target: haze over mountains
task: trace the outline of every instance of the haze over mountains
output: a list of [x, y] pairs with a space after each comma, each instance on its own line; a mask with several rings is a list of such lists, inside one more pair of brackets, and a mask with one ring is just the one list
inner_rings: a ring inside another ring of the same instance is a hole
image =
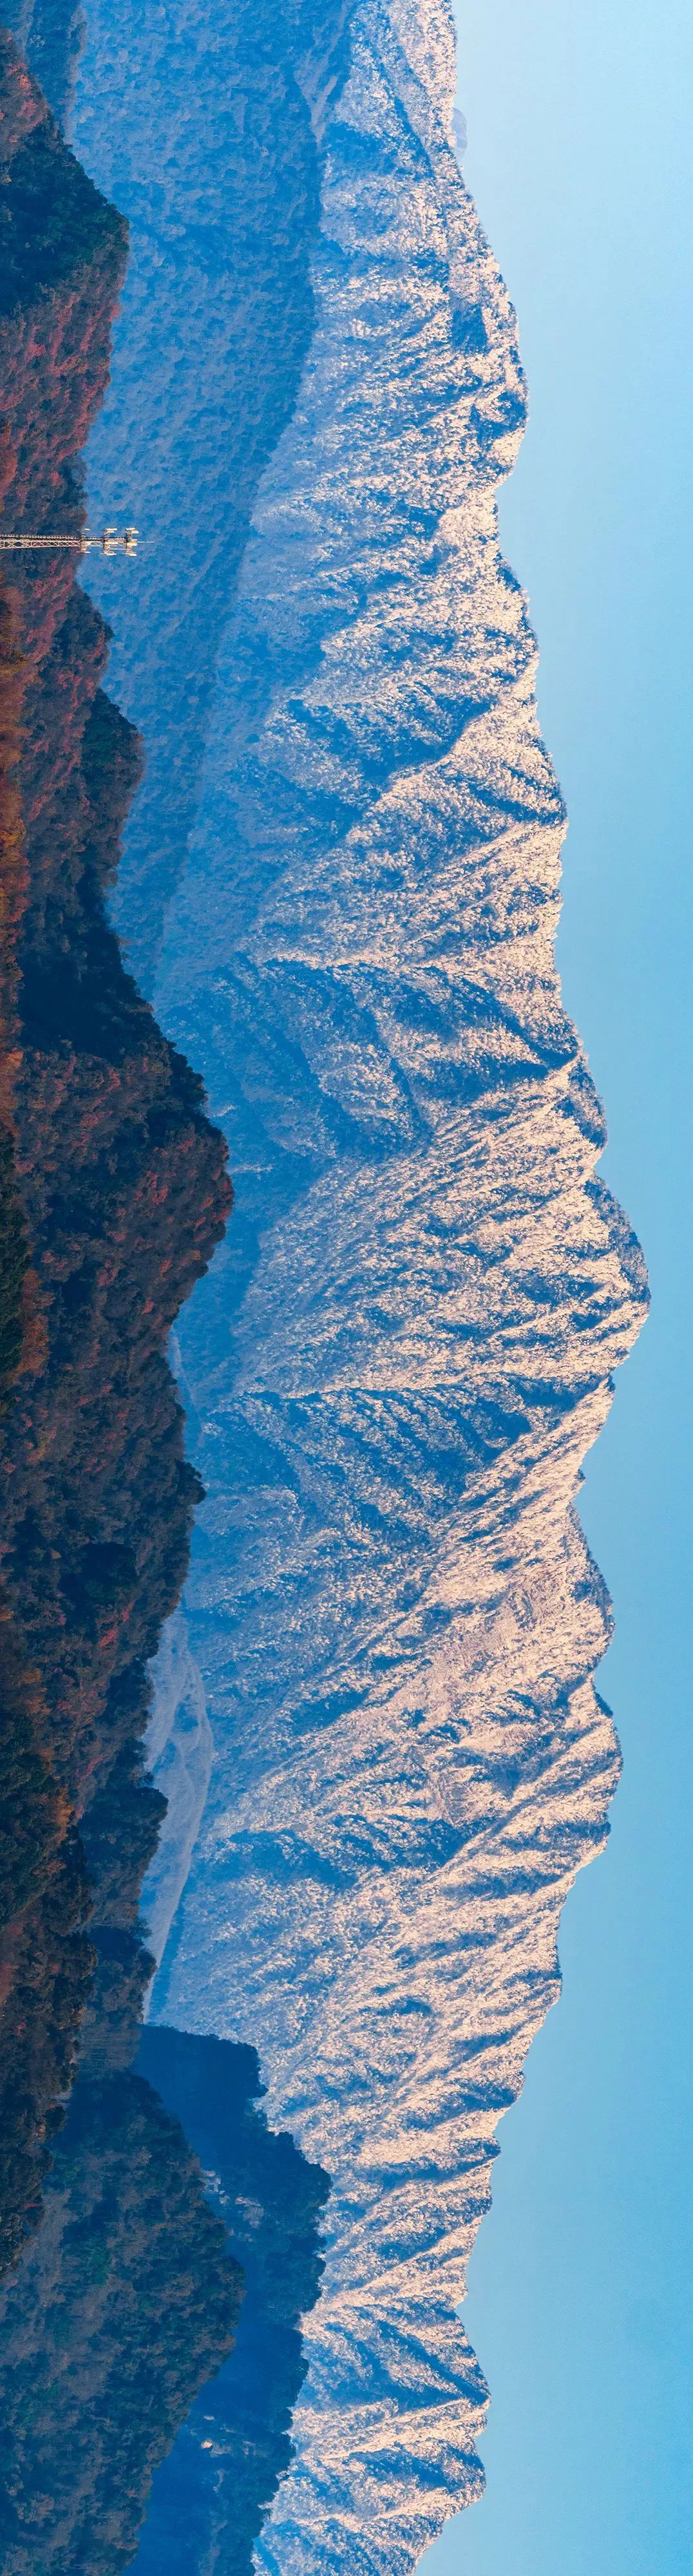
[[336, 76], [347, 1], [226, 0], [212, 13], [207, 3], [146, 13], [129, 2], [116, 18], [107, 7], [91, 7], [71, 130], [80, 157], [131, 222], [131, 253], [112, 385], [91, 454], [91, 472], [105, 518], [133, 518], [142, 531], [137, 586], [127, 598], [107, 584], [102, 597], [113, 603], [118, 694], [148, 741], [147, 771], [128, 838], [115, 914], [135, 970], [150, 993], [165, 901], [177, 881], [194, 817], [218, 649], [262, 471], [291, 412], [313, 325], [308, 255], [319, 217], [318, 134], [330, 85]]
[[[48, 1763], [54, 1783], [56, 1849], [77, 1873], [70, 1903], [84, 1913], [73, 1826], [93, 1845], [92, 1872], [110, 1882], [109, 1834], [123, 1833], [119, 1870], [105, 1906], [104, 1953], [132, 1951], [134, 2029], [143, 1979], [136, 1919], [139, 1884], [163, 1807], [142, 1782], [141, 1738], [150, 1708], [147, 1664], [183, 1581], [198, 1480], [184, 1457], [182, 1413], [163, 1347], [168, 1327], [223, 1230], [231, 1200], [222, 1141], [205, 1116], [200, 1080], [168, 1044], [124, 969], [103, 901], [117, 864], [119, 832], [141, 768], [138, 739], [100, 686], [108, 643], [103, 621], [74, 579], [77, 554], [5, 556], [5, 776], [6, 1064], [12, 1087], [6, 1110], [30, 1266], [22, 1291], [26, 1310], [3, 1427], [2, 1567], [9, 1635], [35, 1705], [36, 1760]], [[2, 41], [4, 308], [0, 321], [5, 523], [36, 531], [84, 525], [78, 456], [107, 380], [111, 322], [125, 262], [125, 227], [68, 153], [8, 39]], [[30, 2058], [35, 2006], [41, 2019], [41, 1938], [20, 1907], [6, 1927], [6, 2016], [15, 2012], [15, 1939], [23, 1962], [16, 2034]], [[63, 2003], [49, 2002], [49, 2019], [73, 2045], [78, 2029], [66, 1999], [71, 1976], [62, 1957]], [[22, 2104], [33, 2082], [29, 2061], [20, 2074], [9, 2022], [3, 2036]], [[75, 2014], [84, 1994], [77, 1941]], [[61, 2091], [70, 2055], [53, 2073]], [[30, 2013], [22, 1982], [36, 1986]]]
[[[154, 2472], [169, 2454], [176, 2498], [177, 2436], [196, 2398], [234, 2349], [243, 2302], [241, 2350], [219, 2396], [230, 2463], [224, 2514], [227, 2565], [250, 2570], [253, 2540], [288, 2456], [291, 2406], [305, 2368], [298, 2320], [319, 2286], [318, 2222], [328, 2185], [289, 2140], [268, 2132], [255, 2053], [160, 2031], [137, 2065], [142, 2000], [153, 1964], [138, 1916], [139, 1890], [165, 1808], [144, 1770], [152, 1656], [183, 1581], [198, 1480], [184, 1457], [182, 1413], [163, 1347], [168, 1326], [223, 1229], [231, 1201], [222, 1139], [206, 1118], [199, 1079], [165, 1039], [124, 966], [103, 902], [118, 866], [120, 829], [141, 769], [141, 744], [101, 686], [108, 632], [74, 577], [77, 553], [5, 555], [0, 612], [0, 876], [3, 910], [0, 1075], [1, 1374], [3, 1475], [0, 1723], [3, 1805], [0, 1851], [0, 2387], [0, 2544], [6, 2576], [108, 2576], [133, 2563]], [[125, 227], [66, 149], [9, 38], [0, 47], [4, 259], [0, 346], [4, 525], [78, 532], [85, 520], [78, 450], [106, 384], [111, 324], [125, 259]], [[200, 2439], [183, 2456], [190, 2534], [219, 2518], [216, 2473], [190, 2509]], [[191, 2137], [188, 2111], [206, 2162], [222, 2167], [215, 2195]]]

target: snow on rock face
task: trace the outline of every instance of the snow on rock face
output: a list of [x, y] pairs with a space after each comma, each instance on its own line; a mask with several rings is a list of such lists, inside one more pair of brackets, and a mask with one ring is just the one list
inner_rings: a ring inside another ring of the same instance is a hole
[[169, 923], [156, 1008], [204, 1073], [227, 1130], [237, 1203], [229, 1237], [183, 1324], [181, 1366], [206, 1493], [185, 1609], [205, 1684], [216, 1747], [208, 1808], [153, 2014], [258, 2046], [269, 2114], [332, 2174], [324, 2287], [306, 2328], [312, 2360], [294, 2426], [295, 2456], [255, 2554], [264, 2576], [405, 2576], [449, 2514], [480, 2491], [485, 2385], [456, 2314], [474, 2233], [488, 2202], [498, 2116], [517, 2093], [528, 2047], [557, 1992], [556, 1928], [567, 1889], [603, 1839], [619, 1761], [613, 1726], [591, 1680], [608, 1635], [608, 1606], [573, 1508], [579, 1467], [609, 1407], [610, 1376], [640, 1328], [647, 1293], [639, 1248], [595, 1169], [605, 1130], [579, 1042], [564, 1013], [553, 959], [563, 807], [537, 724], [534, 643], [522, 594], [499, 555], [494, 486], [513, 462], [525, 412], [514, 319], [449, 143], [453, 74], [448, 10], [364, 0], [352, 17], [349, 77], [328, 119], [313, 285], [316, 323], [294, 414], [264, 475], [222, 656], [198, 827]]

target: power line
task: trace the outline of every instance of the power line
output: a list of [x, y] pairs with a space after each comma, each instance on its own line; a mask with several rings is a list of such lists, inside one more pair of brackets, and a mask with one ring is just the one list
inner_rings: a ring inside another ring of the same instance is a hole
[[108, 557], [120, 551], [132, 556], [136, 553], [138, 529], [131, 525], [121, 532], [109, 526], [98, 534], [86, 530], [80, 533], [0, 533], [0, 551], [45, 549], [52, 548], [68, 549], [84, 554], [95, 547]]

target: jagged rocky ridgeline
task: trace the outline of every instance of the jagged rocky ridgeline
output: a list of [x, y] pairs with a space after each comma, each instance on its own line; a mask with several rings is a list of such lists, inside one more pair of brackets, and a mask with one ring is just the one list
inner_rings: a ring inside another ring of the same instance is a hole
[[257, 2551], [257, 2566], [278, 2576], [404, 2576], [452, 2510], [478, 2494], [485, 2384], [457, 2317], [469, 2249], [488, 2198], [499, 2114], [517, 2093], [529, 2043], [556, 1994], [559, 1910], [579, 1868], [603, 1842], [619, 1762], [614, 1729], [592, 1680], [608, 1635], [608, 1606], [575, 1512], [579, 1473], [647, 1304], [642, 1256], [596, 1171], [605, 1129], [579, 1041], [563, 1010], [553, 956], [564, 810], [537, 723], [535, 647], [522, 594], [499, 554], [495, 492], [515, 456], [526, 410], [514, 319], [450, 143], [455, 68], [448, 8], [363, 0], [351, 15], [349, 64], [324, 126], [320, 231], [310, 256], [314, 327], [295, 408], [262, 481], [222, 652], [199, 821], [167, 932], [157, 1005], [224, 1104], [238, 1210], [212, 1280], [181, 1326], [182, 1364], [197, 1426], [194, 1451], [208, 1489], [187, 1597], [190, 1639], [202, 1665], [217, 1749], [205, 1826], [155, 1994], [154, 2012], [258, 2045], [270, 2111], [333, 2176], [325, 2284], [307, 2328], [312, 2364], [294, 2422], [295, 2457]]
[[[159, 301], [151, 341], [128, 323], [121, 362], [133, 427], [124, 506], [142, 518], [130, 467], [152, 472], [151, 426], [166, 411], [167, 496], [130, 640], [130, 670], [155, 708], [164, 673], [179, 687], [127, 863], [142, 958], [185, 852], [231, 572], [238, 599], [223, 647], [201, 811], [163, 962], [161, 1010], [224, 1103], [240, 1202], [233, 1237], [181, 1340], [209, 1503], [195, 1559], [189, 1633], [205, 1671], [218, 1751], [208, 1821], [155, 2006], [260, 2045], [270, 2114], [334, 2173], [328, 2268], [310, 2330], [312, 2368], [295, 2420], [296, 2454], [255, 2557], [280, 2576], [404, 2576], [449, 2511], [478, 2492], [484, 2382], [455, 2317], [473, 2232], [487, 2202], [496, 2126], [556, 1985], [556, 1924], [567, 1887], [602, 1838], [618, 1760], [612, 1723], [592, 1687], [608, 1611], [574, 1514], [575, 1481], [646, 1300], [638, 1247], [595, 1173], [604, 1129], [578, 1042], [561, 1009], [553, 956], [562, 811], [535, 717], [534, 648], [521, 595], [498, 555], [493, 490], [514, 456], [525, 408], [512, 316], [451, 152], [452, 42], [446, 9], [367, 3], [326, 27], [267, 8], [256, 87], [244, 14], [216, 135], [226, 226], [218, 275], [220, 192], [200, 198], [187, 142], [188, 21], [167, 81], [155, 42], [144, 82], [120, 20], [114, 44], [94, 8], [90, 116], [105, 153], [130, 149], [134, 222], [141, 178]], [[97, 1975], [77, 2096], [50, 2199], [59, 2244], [40, 2231], [29, 2250], [13, 2459], [44, 2456], [70, 2299], [75, 2422], [85, 2420], [92, 2271], [104, 2262], [104, 2212], [82, 2194], [95, 2145], [117, 2193], [158, 2153], [171, 2262], [195, 2249], [214, 2327], [194, 2308], [200, 2368], [219, 2360], [232, 2325], [194, 2161], [131, 2059], [145, 1964], [134, 1909], [159, 1810], [140, 1779], [146, 1663], [185, 1566], [193, 1491], [162, 1345], [168, 1322], [219, 1233], [227, 1200], [221, 1156], [192, 1081], [128, 981], [100, 904], [138, 760], [132, 733], [102, 692], [103, 629], [61, 565], [13, 580], [0, 629], [6, 917], [17, 929], [4, 991], [2, 1223], [10, 1250], [2, 1345], [13, 1390], [4, 1435], [12, 1481], [2, 1642], [15, 1806], [37, 1829], [6, 1909], [2, 1997], [13, 2228], [45, 2153], [45, 2111], [67, 2075], [91, 1970], [76, 1811], [95, 1886]], [[61, 147], [31, 84], [4, 56], [8, 305], [1, 322], [7, 526], [82, 510], [70, 463], [103, 391], [123, 228]], [[189, 2394], [179, 2311], [161, 2440], [121, 2451], [139, 2499]], [[31, 2469], [10, 2498], [18, 2568], [36, 2559]], [[152, 2548], [175, 2532], [179, 2450], [155, 2499]], [[62, 2316], [39, 2383], [30, 2354], [46, 2287]], [[215, 2489], [197, 2461], [199, 2528], [217, 2544]], [[60, 2177], [83, 2200], [86, 2229], [61, 2236]], [[205, 414], [190, 352], [208, 326], [212, 396]], [[90, 2547], [103, 2551], [104, 2487], [85, 2490]], [[212, 90], [221, 63], [201, 10], [193, 23]], [[232, 386], [233, 432], [217, 497], [218, 425]], [[115, 2227], [105, 2254], [116, 2287], [126, 2242]], [[71, 2484], [68, 2546], [87, 2547]], [[14, 801], [23, 726], [25, 840]], [[191, 458], [199, 467], [200, 516], [190, 527]], [[193, 691], [180, 656], [182, 622], [197, 669]], [[273, 241], [256, 300], [257, 244]], [[134, 2305], [147, 2325], [146, 2262]], [[207, 545], [218, 496], [224, 540]], [[221, 2393], [210, 2419], [228, 2437]]]

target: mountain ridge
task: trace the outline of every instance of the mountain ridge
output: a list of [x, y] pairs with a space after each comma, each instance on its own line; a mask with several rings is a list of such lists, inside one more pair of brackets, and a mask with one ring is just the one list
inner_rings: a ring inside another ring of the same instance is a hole
[[577, 1871], [603, 1843], [620, 1761], [613, 1723], [592, 1681], [609, 1634], [608, 1601], [576, 1516], [578, 1477], [648, 1302], [640, 1247], [596, 1170], [606, 1131], [582, 1048], [562, 1005], [554, 957], [565, 811], [537, 721], [535, 641], [523, 595], [498, 550], [496, 487], [515, 459], [527, 405], [513, 313], [453, 153], [454, 57], [449, 13], [364, 3], [351, 14], [349, 73], [325, 126], [320, 229], [310, 255], [315, 324], [293, 413], [263, 474], [220, 659], [198, 819], [167, 923], [156, 1007], [199, 1062], [223, 1116], [237, 1188], [235, 1227], [180, 1335], [182, 1380], [207, 1497], [195, 1535], [185, 1611], [217, 1745], [207, 1811], [152, 2010], [258, 2046], [270, 2115], [331, 2173], [324, 2285], [305, 2329], [311, 2365], [294, 2420], [295, 2458], [255, 2551], [259, 2572], [406, 2576], [450, 2513], [479, 2493], [486, 2386], [457, 2314], [475, 2231], [488, 2204], [499, 2116], [519, 2092], [527, 2050], [558, 1991], [557, 1922]]

